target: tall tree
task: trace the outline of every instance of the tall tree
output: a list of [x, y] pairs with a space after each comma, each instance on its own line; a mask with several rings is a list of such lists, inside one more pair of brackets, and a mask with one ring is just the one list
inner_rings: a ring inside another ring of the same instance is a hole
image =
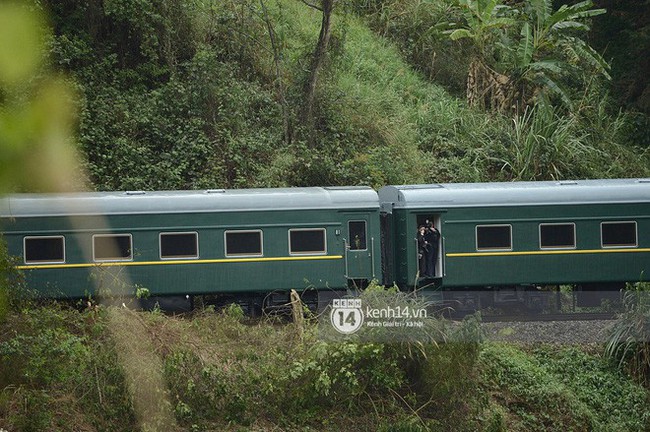
[[331, 36], [331, 20], [336, 0], [321, 0], [320, 5], [308, 2], [307, 0], [302, 0], [305, 4], [314, 9], [319, 10], [322, 14], [321, 26], [318, 40], [311, 59], [309, 70], [309, 75], [304, 87], [304, 98], [300, 118], [301, 123], [307, 130], [311, 137], [315, 128], [314, 115], [314, 106], [315, 94], [320, 72], [323, 66]]
[[525, 107], [533, 104], [542, 98], [554, 98], [571, 107], [571, 98], [568, 89], [577, 82], [584, 86], [585, 75], [599, 74], [609, 79], [609, 64], [578, 35], [590, 29], [584, 20], [605, 13], [605, 9], [592, 9], [593, 1], [586, 0], [570, 6], [564, 5], [554, 12], [552, 0], [528, 0], [519, 5], [517, 9], [500, 3], [502, 0], [457, 0], [464, 22], [447, 24], [452, 27], [446, 32], [452, 40], [469, 39], [476, 48], [476, 55], [469, 67], [467, 85], [467, 98], [469, 105], [497, 111], [515, 110], [522, 112]]
[[525, 20], [521, 29], [519, 42], [514, 56], [515, 61], [511, 72], [518, 87], [518, 105], [521, 107], [535, 103], [541, 97], [555, 97], [568, 107], [572, 105], [565, 78], [578, 76], [578, 82], [585, 73], [590, 75], [597, 74], [609, 79], [609, 64], [577, 34], [581, 32], [586, 33], [590, 28], [583, 20], [606, 13], [604, 9], [592, 9], [593, 2], [588, 0], [569, 6], [564, 4], [557, 11], [553, 11], [552, 0], [528, 0], [524, 9]]
[[500, 34], [504, 34], [505, 29], [514, 25], [514, 20], [507, 16], [511, 10], [507, 5], [500, 4], [500, 0], [459, 0], [458, 5], [462, 14], [464, 22], [450, 25], [454, 28], [447, 32], [452, 40], [457, 40], [465, 38], [470, 39], [477, 49], [469, 67], [467, 82], [467, 100], [469, 105], [483, 108], [501, 110], [508, 105], [506, 88], [510, 80], [506, 75], [501, 74], [494, 69], [494, 56], [496, 43]]

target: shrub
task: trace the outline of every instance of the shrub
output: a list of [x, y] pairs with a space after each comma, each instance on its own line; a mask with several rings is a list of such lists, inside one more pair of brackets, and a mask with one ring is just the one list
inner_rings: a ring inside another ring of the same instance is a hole
[[[133, 430], [135, 420], [121, 368], [114, 346], [107, 337], [102, 308], [82, 312], [56, 303], [37, 306], [30, 304], [23, 305], [19, 314], [15, 313], [10, 314], [5, 324], [0, 325], [0, 380], [0, 387], [4, 389], [0, 398], [0, 429], [7, 422], [20, 430], [91, 430], [122, 431]], [[26, 407], [19, 401], [25, 401]]]
[[2, 322], [7, 314], [9, 309], [9, 290], [12, 285], [11, 279], [12, 279], [10, 275], [14, 268], [8, 255], [5, 240], [0, 234], [0, 322]]
[[624, 294], [624, 311], [614, 325], [605, 349], [605, 354], [616, 362], [619, 367], [627, 369], [629, 373], [647, 386], [650, 386], [650, 284], [639, 282], [628, 287]]
[[480, 363], [482, 387], [489, 399], [489, 416], [485, 416], [489, 425], [498, 426], [504, 418], [509, 430], [588, 431], [627, 431], [646, 430], [650, 425], [650, 411], [647, 404], [647, 394], [642, 388], [630, 380], [626, 380], [608, 361], [600, 356], [586, 353], [575, 347], [543, 346], [529, 351], [501, 344], [486, 344], [480, 357]]

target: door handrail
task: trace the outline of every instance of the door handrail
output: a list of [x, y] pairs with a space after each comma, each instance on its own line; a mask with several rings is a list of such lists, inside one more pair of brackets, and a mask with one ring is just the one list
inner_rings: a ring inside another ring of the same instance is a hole
[[343, 239], [344, 249], [344, 255], [345, 271], [344, 276], [346, 279], [350, 279], [349, 276], [348, 255], [349, 250], [349, 246], [347, 241], [344, 237]]
[[374, 237], [371, 237], [371, 243], [370, 256], [371, 262], [372, 276], [373, 280], [375, 277], [375, 269], [374, 250]]

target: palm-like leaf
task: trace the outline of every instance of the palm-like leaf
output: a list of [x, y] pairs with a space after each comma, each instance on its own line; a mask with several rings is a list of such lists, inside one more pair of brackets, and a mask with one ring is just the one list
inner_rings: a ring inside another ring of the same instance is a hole
[[[453, 27], [449, 24], [444, 32], [453, 40], [470, 39], [477, 47], [477, 56], [471, 64], [484, 66], [470, 70], [468, 82], [468, 101], [472, 104], [474, 99], [469, 95], [477, 95], [482, 98], [494, 89], [494, 79], [480, 79], [477, 74], [496, 76], [506, 76], [498, 90], [501, 100], [497, 106], [521, 106], [533, 102], [537, 95], [554, 95], [567, 106], [571, 106], [568, 89], [564, 87], [569, 75], [579, 76], [582, 70], [591, 70], [609, 79], [609, 64], [583, 40], [576, 36], [576, 32], [585, 32], [590, 28], [585, 20], [605, 13], [605, 9], [593, 9], [593, 0], [585, 0], [571, 6], [563, 5], [557, 11], [553, 11], [553, 0], [525, 0], [525, 6], [519, 12], [497, 0], [457, 0], [464, 20]], [[522, 24], [517, 38], [507, 32], [516, 27], [518, 23]], [[508, 63], [497, 64], [496, 58], [507, 58]]]
[[593, 70], [609, 79], [607, 62], [581, 39], [574, 36], [576, 31], [587, 31], [590, 27], [582, 20], [605, 13], [605, 9], [591, 9], [593, 5], [592, 0], [586, 0], [571, 6], [563, 5], [554, 13], [552, 9], [552, 0], [527, 0], [528, 21], [523, 24], [516, 53], [516, 64], [519, 69], [518, 76], [528, 83], [524, 85], [534, 94], [550, 93], [556, 95], [565, 105], [570, 106], [568, 92], [563, 88], [562, 77], [567, 75], [581, 65], [589, 65]]
[[529, 70], [540, 72], [548, 72], [559, 75], [563, 74], [567, 69], [568, 65], [563, 62], [555, 60], [541, 60], [528, 65]]
[[455, 40], [453, 41], [458, 40], [464, 38], [474, 38], [474, 35], [470, 30], [462, 28], [463, 29], [457, 29], [450, 31], [448, 31], [450, 39]]
[[521, 68], [531, 63], [534, 50], [534, 41], [532, 31], [530, 26], [528, 23], [524, 23], [520, 34], [521, 38], [518, 46], [517, 53], [518, 64]]
[[570, 29], [575, 29], [584, 31], [588, 31], [590, 27], [586, 25], [586, 24], [575, 21], [563, 21], [557, 23], [552, 26], [552, 30], [562, 30], [572, 28]]
[[459, 4], [463, 13], [465, 23], [462, 27], [451, 30], [447, 30], [442, 33], [448, 34], [452, 40], [457, 40], [463, 38], [471, 38], [480, 47], [484, 46], [491, 37], [490, 30], [498, 29], [510, 26], [514, 24], [513, 20], [502, 15], [511, 9], [509, 7], [499, 4], [499, 0], [459, 0]]
[[573, 105], [570, 98], [567, 93], [562, 87], [559, 83], [552, 79], [549, 75], [545, 74], [537, 74], [536, 79], [541, 83], [543, 88], [549, 92], [560, 98], [564, 105], [568, 106], [571, 109]]

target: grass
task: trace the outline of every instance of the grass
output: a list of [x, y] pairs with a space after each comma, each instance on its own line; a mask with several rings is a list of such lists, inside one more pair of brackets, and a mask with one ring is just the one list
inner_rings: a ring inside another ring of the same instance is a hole
[[31, 306], [9, 314], [0, 326], [0, 423], [0, 427], [9, 430], [35, 431], [48, 430], [91, 430], [124, 431], [134, 430], [136, 423], [116, 349], [106, 330], [107, 319], [105, 310], [80, 313], [67, 307], [54, 304], [46, 306]]
[[[486, 113], [469, 109], [464, 102], [415, 70], [404, 59], [396, 45], [372, 32], [362, 20], [351, 13], [339, 14], [334, 17], [334, 36], [327, 69], [323, 75], [319, 92], [319, 112], [324, 137], [330, 137], [322, 151], [334, 152], [336, 161], [344, 168], [339, 181], [350, 184], [360, 182], [372, 185], [442, 182], [533, 180], [573, 178], [606, 178], [650, 175], [646, 153], [639, 156], [636, 148], [625, 145], [624, 129], [629, 122], [625, 115], [608, 115], [605, 98], [594, 97], [595, 92], [586, 91], [575, 113], [561, 113], [552, 107], [542, 106], [530, 110], [517, 117]], [[280, 1], [275, 12], [280, 23], [287, 71], [304, 70], [318, 33], [320, 14], [298, 2]], [[294, 84], [300, 81], [300, 75], [293, 75]]]
[[[588, 353], [576, 347], [541, 347], [526, 350], [510, 345], [466, 343], [477, 327], [468, 322], [457, 331], [446, 329], [445, 342], [415, 347], [397, 343], [325, 342], [319, 338], [317, 325], [307, 322], [301, 332], [292, 324], [274, 319], [252, 321], [241, 317], [234, 308], [216, 313], [211, 307], [180, 318], [155, 312], [136, 312], [104, 307], [82, 310], [51, 303], [10, 312], [0, 327], [0, 428], [10, 430], [173, 430], [183, 431], [298, 430], [329, 431], [348, 430], [352, 423], [357, 431], [415, 431], [462, 430], [517, 431], [554, 430], [635, 431], [650, 427], [648, 393], [592, 347]], [[139, 415], [144, 405], [145, 412], [161, 414], [144, 420]], [[129, 337], [133, 346], [125, 346], [124, 335]]]
[[631, 374], [641, 382], [650, 387], [650, 285], [646, 282], [640, 282], [629, 286], [625, 292], [623, 301], [625, 309], [614, 326], [605, 350], [606, 355], [618, 364], [620, 368], [628, 370]]
[[575, 347], [541, 347], [527, 351], [513, 346], [499, 345], [489, 345], [484, 348], [480, 358], [482, 389], [490, 399], [493, 418], [500, 418], [501, 430], [516, 431], [568, 430], [577, 431], [633, 431], [646, 430], [650, 425], [650, 411], [648, 403], [648, 392], [628, 377], [622, 374], [603, 356], [597, 352], [587, 353]]

